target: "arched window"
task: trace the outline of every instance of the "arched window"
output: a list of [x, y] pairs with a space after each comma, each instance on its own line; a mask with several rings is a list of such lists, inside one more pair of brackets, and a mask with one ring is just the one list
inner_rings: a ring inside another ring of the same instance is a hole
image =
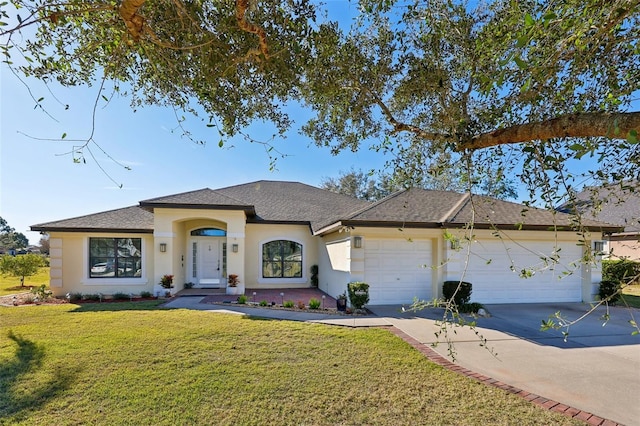
[[302, 278], [302, 245], [294, 241], [282, 240], [274, 240], [266, 243], [262, 245], [262, 274], [263, 278]]
[[218, 237], [222, 237], [226, 236], [226, 231], [222, 229], [214, 228], [202, 228], [191, 231], [191, 236], [197, 236]]

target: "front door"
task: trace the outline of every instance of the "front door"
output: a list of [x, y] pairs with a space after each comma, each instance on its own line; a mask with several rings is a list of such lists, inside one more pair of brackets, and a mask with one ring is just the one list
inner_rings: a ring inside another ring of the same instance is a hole
[[223, 288], [227, 285], [224, 283], [225, 271], [225, 250], [226, 246], [224, 238], [210, 237], [195, 238], [190, 241], [191, 251], [190, 249], [189, 276], [196, 287], [201, 287]]

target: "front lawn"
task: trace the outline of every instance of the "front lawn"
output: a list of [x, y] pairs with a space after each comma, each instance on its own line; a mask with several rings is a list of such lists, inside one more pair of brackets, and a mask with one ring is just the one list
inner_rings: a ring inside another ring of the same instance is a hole
[[0, 274], [0, 296], [4, 296], [21, 292], [29, 291], [31, 286], [37, 287], [43, 284], [49, 285], [49, 267], [41, 267], [36, 275], [25, 278], [25, 288], [20, 287], [20, 277], [4, 276]]
[[235, 315], [195, 311], [157, 309], [156, 302], [109, 304], [0, 307], [0, 424], [76, 425], [81, 424], [204, 424], [281, 425], [516, 424], [580, 424], [559, 414], [550, 412], [496, 388], [486, 386], [433, 364], [400, 339], [383, 329], [355, 329], [305, 323], [251, 319]]
[[640, 308], [640, 284], [634, 284], [628, 286], [624, 288], [622, 292], [621, 299], [618, 303], [620, 305], [627, 305], [636, 308]]

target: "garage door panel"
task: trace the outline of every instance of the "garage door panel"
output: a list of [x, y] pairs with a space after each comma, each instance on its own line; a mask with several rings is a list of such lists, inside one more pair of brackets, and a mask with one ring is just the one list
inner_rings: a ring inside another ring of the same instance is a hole
[[[513, 243], [484, 242], [473, 246], [465, 279], [473, 284], [471, 300], [482, 303], [535, 303], [561, 301], [566, 302], [582, 300], [581, 277], [579, 273], [565, 274], [572, 271], [571, 263], [581, 258], [581, 248], [569, 243], [559, 244], [560, 263], [556, 264], [546, 263], [540, 258], [552, 254], [554, 249], [552, 243], [532, 243], [523, 247]], [[520, 278], [520, 271], [524, 269], [535, 271], [531, 278]], [[487, 258], [491, 258], [491, 263], [487, 264]], [[516, 271], [510, 270], [512, 263]]]
[[370, 304], [388, 304], [411, 303], [414, 297], [418, 297], [422, 299], [427, 299], [431, 297], [431, 271], [430, 267], [432, 240], [423, 240], [409, 241], [405, 239], [387, 239], [375, 240], [367, 239], [365, 254], [365, 280], [370, 286]]

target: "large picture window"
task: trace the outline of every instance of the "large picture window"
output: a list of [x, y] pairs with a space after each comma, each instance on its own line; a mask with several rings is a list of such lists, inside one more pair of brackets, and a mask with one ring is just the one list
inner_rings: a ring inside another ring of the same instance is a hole
[[89, 238], [89, 278], [120, 278], [141, 277], [141, 238]]
[[293, 241], [283, 240], [277, 240], [263, 244], [262, 249], [262, 274], [263, 278], [302, 278], [302, 245]]

